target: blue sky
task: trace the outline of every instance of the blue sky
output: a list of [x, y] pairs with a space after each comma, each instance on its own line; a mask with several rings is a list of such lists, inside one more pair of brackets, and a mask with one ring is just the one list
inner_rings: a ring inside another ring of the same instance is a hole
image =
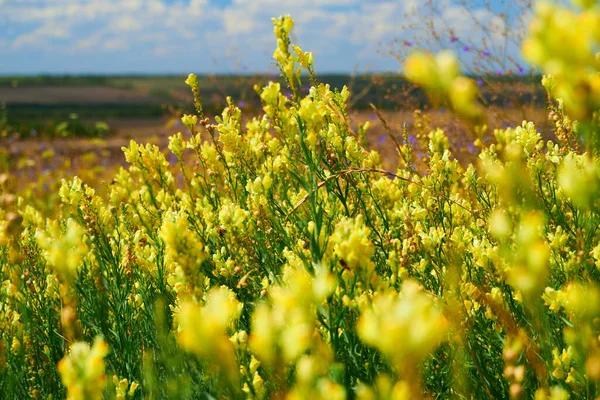
[[[482, 63], [490, 71], [517, 71], [522, 64], [519, 58], [518, 44], [530, 15], [524, 0], [492, 0], [489, 5], [477, 0], [448, 0], [167, 0], [0, 0], [0, 75], [49, 73], [54, 74], [181, 73], [247, 73], [276, 71], [271, 55], [275, 45], [270, 17], [289, 13], [296, 21], [293, 39], [306, 50], [314, 52], [317, 72], [336, 72], [397, 71], [401, 64], [394, 54], [404, 55], [418, 47], [432, 49], [451, 48], [458, 52], [469, 70]], [[437, 32], [437, 38], [431, 34], [431, 26]]]

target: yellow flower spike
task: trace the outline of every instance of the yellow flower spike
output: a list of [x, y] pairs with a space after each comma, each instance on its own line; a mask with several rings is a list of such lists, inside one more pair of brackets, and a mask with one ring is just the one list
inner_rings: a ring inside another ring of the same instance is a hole
[[481, 118], [483, 114], [483, 109], [477, 102], [478, 90], [473, 80], [465, 77], [458, 77], [452, 81], [450, 92], [450, 100], [453, 108], [458, 114], [467, 118], [475, 120]]
[[451, 51], [443, 51], [435, 56], [435, 62], [436, 68], [439, 78], [439, 85], [445, 90], [453, 90], [458, 76], [461, 72], [457, 57]]
[[405, 381], [399, 381], [393, 386], [390, 398], [390, 400], [409, 400], [413, 398], [410, 388], [409, 384]]
[[44, 257], [49, 264], [54, 268], [56, 272], [66, 278], [70, 279], [75, 277], [84, 257], [88, 253], [88, 248], [86, 244], [86, 231], [72, 219], [68, 219], [66, 232], [62, 232], [57, 222], [51, 222], [46, 231], [37, 230], [36, 235], [37, 243], [44, 252]]
[[284, 31], [288, 34], [290, 33], [293, 28], [294, 24], [294, 22], [292, 18], [288, 15], [287, 15], [283, 17], [282, 27]]
[[430, 95], [448, 100], [455, 111], [462, 117], [479, 124], [484, 111], [477, 101], [479, 92], [473, 80], [460, 76], [460, 68], [457, 57], [450, 52], [444, 51], [435, 56], [427, 53], [415, 53], [408, 58], [404, 65], [404, 72], [407, 79], [423, 87]]
[[[597, 7], [577, 12], [565, 7], [540, 1], [535, 8], [535, 16], [530, 26], [530, 35], [523, 45], [523, 51], [527, 60], [536, 65], [540, 66], [543, 72], [554, 75], [555, 83], [549, 93], [553, 96], [564, 100], [565, 108], [569, 114], [578, 119], [589, 120], [593, 114], [600, 106], [594, 89], [598, 66], [595, 51], [597, 47], [600, 21], [600, 14]], [[587, 8], [590, 2], [583, 0], [576, 2]]]
[[201, 264], [207, 257], [202, 243], [196, 232], [191, 229], [185, 212], [174, 212], [170, 210], [165, 213], [162, 226], [160, 227], [159, 234], [165, 245], [166, 253], [170, 260], [175, 262], [181, 267], [188, 278], [193, 277]]
[[292, 319], [293, 325], [283, 330], [281, 337], [281, 345], [283, 352], [283, 357], [288, 363], [294, 360], [307, 349], [310, 345], [312, 333], [312, 326], [302, 318], [303, 317], [299, 315]]
[[139, 385], [137, 382], [133, 381], [130, 386], [128, 393], [129, 398], [134, 396], [136, 391], [139, 386]]
[[260, 391], [262, 389], [264, 382], [262, 377], [255, 371], [253, 374], [253, 378], [252, 382], [253, 386], [256, 391]]
[[248, 231], [251, 227], [247, 223], [247, 221], [250, 216], [250, 212], [241, 208], [238, 204], [232, 202], [229, 200], [224, 201], [218, 214], [219, 221], [225, 229], [236, 230], [240, 232], [244, 232]]
[[316, 275], [313, 281], [312, 286], [312, 290], [314, 299], [318, 302], [324, 300], [333, 293], [337, 285], [336, 279], [334, 275], [329, 271], [325, 268], [321, 266], [315, 266]]
[[330, 242], [333, 246], [333, 252], [339, 259], [342, 264], [353, 270], [364, 268], [369, 274], [373, 267], [371, 259], [374, 253], [374, 246], [369, 238], [370, 232], [369, 228], [364, 225], [363, 216], [359, 215], [354, 219], [344, 219], [337, 224], [334, 232], [330, 238]]
[[573, 316], [576, 321], [591, 321], [600, 315], [600, 288], [592, 284], [586, 284], [573, 283], [566, 285], [562, 290], [564, 293], [564, 309]]
[[286, 62], [282, 64], [282, 70], [288, 82], [292, 83], [295, 82], [295, 78], [294, 63], [292, 62]]
[[108, 354], [108, 346], [101, 338], [97, 338], [91, 348], [86, 342], [77, 342], [71, 345], [69, 353], [59, 362], [58, 369], [63, 383], [67, 389], [67, 400], [101, 399], [104, 386], [106, 382], [104, 357]]
[[523, 216], [520, 224], [516, 232], [516, 239], [518, 246], [518, 250], [514, 255], [514, 260], [511, 267], [507, 270], [508, 278], [508, 282], [516, 289], [528, 298], [534, 297], [544, 290], [546, 278], [549, 271], [548, 265], [550, 254], [550, 249], [544, 239], [544, 221], [543, 216], [540, 212], [532, 211]]
[[492, 235], [499, 239], [503, 239], [507, 237], [511, 234], [512, 230], [512, 222], [505, 211], [501, 209], [497, 209], [490, 215], [489, 222], [489, 230]]
[[185, 81], [186, 85], [187, 85], [193, 90], [198, 88], [198, 79], [196, 75], [192, 73], [190, 74], [189, 74]]
[[294, 52], [297, 56], [298, 57], [298, 61], [305, 69], [309, 71], [311, 70], [313, 66], [314, 58], [313, 53], [309, 52], [305, 52], [298, 46], [293, 44], [292, 48]]
[[182, 134], [183, 133], [179, 132], [178, 133], [174, 135], [169, 137], [169, 142], [168, 147], [177, 158], [181, 158], [181, 153], [182, 155], [183, 151], [187, 146], [187, 144], [183, 138]]
[[[403, 366], [413, 365], [419, 362], [439, 345], [444, 340], [449, 323], [431, 297], [425, 293], [417, 282], [408, 279], [403, 285], [400, 293], [397, 297], [394, 293], [386, 293], [376, 297], [371, 308], [363, 312], [357, 326], [358, 334], [365, 343], [377, 348], [393, 360], [396, 365]], [[398, 342], [404, 345], [398, 346]]]
[[275, 352], [276, 328], [271, 322], [271, 313], [268, 305], [264, 303], [258, 305], [253, 314], [252, 327], [252, 334], [250, 337], [250, 345], [252, 350], [262, 360], [269, 364], [273, 363], [275, 356]]
[[404, 68], [404, 73], [406, 78], [429, 89], [434, 89], [438, 86], [435, 59], [429, 53], [417, 53], [412, 55], [405, 61]]
[[211, 290], [207, 295], [206, 305], [201, 306], [189, 301], [182, 305], [178, 317], [180, 329], [178, 339], [181, 346], [185, 349], [202, 356], [207, 356], [219, 351], [230, 348], [226, 343], [230, 343], [226, 336], [226, 331], [229, 324], [239, 316], [242, 305], [231, 291], [223, 286]]
[[544, 88], [551, 94], [556, 84], [556, 82], [554, 76], [549, 74], [545, 74], [547, 75], [543, 75], [542, 80], [541, 82]]
[[585, 371], [589, 379], [596, 381], [600, 381], [600, 354], [595, 350], [587, 359], [585, 365]]
[[197, 116], [193, 115], [186, 114], [181, 117], [181, 122], [191, 130], [194, 128], [198, 121]]
[[565, 158], [559, 170], [558, 182], [561, 188], [564, 192], [573, 202], [577, 207], [586, 208], [590, 207], [597, 198], [598, 191], [600, 190], [600, 167], [595, 160], [592, 160], [585, 155], [581, 155], [568, 154]]
[[346, 400], [346, 393], [344, 388], [340, 385], [333, 382], [328, 379], [320, 379], [318, 385], [319, 396], [318, 399], [326, 400]]
[[126, 399], [127, 397], [127, 390], [129, 386], [129, 381], [125, 378], [124, 378], [119, 381], [117, 375], [113, 376], [113, 384], [115, 385], [116, 397], [118, 399]]
[[522, 221], [519, 226], [517, 233], [517, 239], [519, 243], [525, 246], [532, 245], [543, 234], [544, 222], [544, 218], [542, 213], [537, 211], [532, 211], [525, 215]]
[[249, 366], [251, 375], [252, 374], [253, 374], [257, 371], [261, 364], [254, 356], [251, 356], [251, 360]]
[[21, 344], [19, 340], [15, 337], [12, 338], [11, 348], [10, 348], [12, 353], [14, 354], [18, 354], [20, 352], [21, 348]]
[[555, 386], [551, 388], [550, 393], [549, 400], [569, 400], [570, 396], [567, 390], [559, 386]]
[[356, 398], [359, 400], [375, 400], [379, 398], [373, 389], [369, 387], [363, 383], [359, 383], [356, 388]]

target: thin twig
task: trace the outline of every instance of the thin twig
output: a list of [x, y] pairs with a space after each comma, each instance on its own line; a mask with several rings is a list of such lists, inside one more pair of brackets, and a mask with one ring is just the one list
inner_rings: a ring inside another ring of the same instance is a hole
[[[384, 174], [409, 183], [419, 186], [428, 190], [433, 190], [425, 185], [407, 178], [401, 177], [390, 171], [382, 169], [372, 168], [350, 168], [339, 172], [328, 177], [317, 184], [317, 190], [326, 185], [330, 181], [345, 175], [358, 172], [370, 172]], [[460, 207], [474, 216], [477, 216], [475, 212], [457, 202], [442, 194], [436, 194], [440, 197]], [[312, 192], [308, 194], [298, 202], [287, 216], [286, 219], [300, 207], [300, 206], [306, 202], [312, 193]]]
[[392, 130], [387, 123], [387, 122], [383, 117], [381, 113], [373, 103], [369, 103], [372, 109], [378, 118], [382, 123], [385, 130], [394, 143], [396, 147], [396, 149], [400, 157], [402, 155], [401, 151], [401, 147], [394, 135]]

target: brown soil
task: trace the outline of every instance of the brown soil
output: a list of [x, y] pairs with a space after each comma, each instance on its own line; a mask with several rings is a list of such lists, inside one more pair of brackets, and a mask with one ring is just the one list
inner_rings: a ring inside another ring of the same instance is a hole
[[164, 99], [135, 91], [104, 86], [92, 86], [80, 87], [44, 86], [42, 87], [0, 87], [0, 103], [41, 104], [47, 105], [68, 104], [88, 104], [92, 105], [105, 104], [134, 105], [159, 105], [164, 103]]
[[[139, 143], [154, 143], [165, 149], [170, 135], [182, 131], [186, 137], [187, 129], [175, 121], [139, 119], [135, 120], [108, 120], [109, 125], [116, 130], [115, 134], [101, 140], [82, 138], [56, 139], [51, 141], [41, 141], [37, 139], [16, 140], [8, 143], [9, 152], [14, 155], [23, 154], [34, 154], [42, 147], [50, 147], [64, 156], [72, 158], [75, 165], [77, 159], [91, 152], [103, 155], [105, 164], [120, 165], [125, 163], [121, 148], [128, 145], [131, 139]], [[401, 142], [403, 127], [406, 123], [410, 137], [415, 134], [414, 121], [414, 114], [408, 111], [382, 112], [389, 129], [385, 129], [383, 123], [370, 112], [360, 111], [351, 114], [352, 127], [356, 132], [359, 126], [370, 120], [371, 127], [367, 132], [367, 140], [370, 147], [379, 151], [386, 166], [392, 169], [397, 159], [394, 143], [388, 135], [392, 135]], [[474, 136], [468, 127], [456, 119], [451, 113], [437, 110], [425, 113], [430, 119], [430, 129], [441, 128], [446, 132], [455, 151], [455, 156], [465, 163], [474, 160], [476, 154], [472, 146]], [[547, 140], [552, 137], [545, 118], [545, 110], [537, 109], [525, 113], [521, 110], [513, 109], [499, 109], [490, 111], [488, 135], [492, 136], [493, 128], [502, 128], [520, 125], [523, 119], [532, 120]]]

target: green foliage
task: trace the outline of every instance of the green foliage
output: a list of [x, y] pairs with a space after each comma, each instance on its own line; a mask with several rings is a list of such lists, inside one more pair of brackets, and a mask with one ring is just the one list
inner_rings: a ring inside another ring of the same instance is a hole
[[[275, 55], [292, 95], [287, 97], [279, 81], [256, 87], [263, 113], [245, 120], [233, 100], [213, 122], [204, 115], [202, 84], [194, 74], [187, 77], [197, 113], [181, 118], [192, 134], [188, 139], [180, 133], [169, 138], [169, 154], [153, 145], [133, 142], [123, 150], [129, 167], [117, 170], [106, 184], [77, 178], [63, 180], [56, 195], [40, 207], [32, 191], [5, 174], [0, 175], [0, 387], [8, 398], [198, 398], [305, 399], [534, 398], [538, 399], [593, 398], [600, 395], [600, 231], [600, 162], [595, 146], [578, 138], [577, 125], [568, 118], [559, 100], [549, 106], [557, 140], [545, 143], [532, 123], [493, 132], [495, 141], [487, 146], [479, 139], [478, 165], [462, 166], [453, 156], [444, 131], [420, 132], [415, 142], [394, 139], [400, 161], [394, 170], [383, 169], [379, 154], [364, 147], [363, 139], [368, 123], [354, 131], [347, 110], [350, 92], [317, 82], [310, 55], [290, 45], [291, 18], [274, 19], [278, 43]], [[433, 69], [430, 75], [411, 74], [468, 118], [468, 106], [479, 107], [471, 90], [458, 97], [451, 89], [464, 82], [455, 72], [447, 76], [427, 59], [420, 60]], [[301, 91], [303, 77], [298, 68], [305, 68], [314, 82], [308, 94]]]

